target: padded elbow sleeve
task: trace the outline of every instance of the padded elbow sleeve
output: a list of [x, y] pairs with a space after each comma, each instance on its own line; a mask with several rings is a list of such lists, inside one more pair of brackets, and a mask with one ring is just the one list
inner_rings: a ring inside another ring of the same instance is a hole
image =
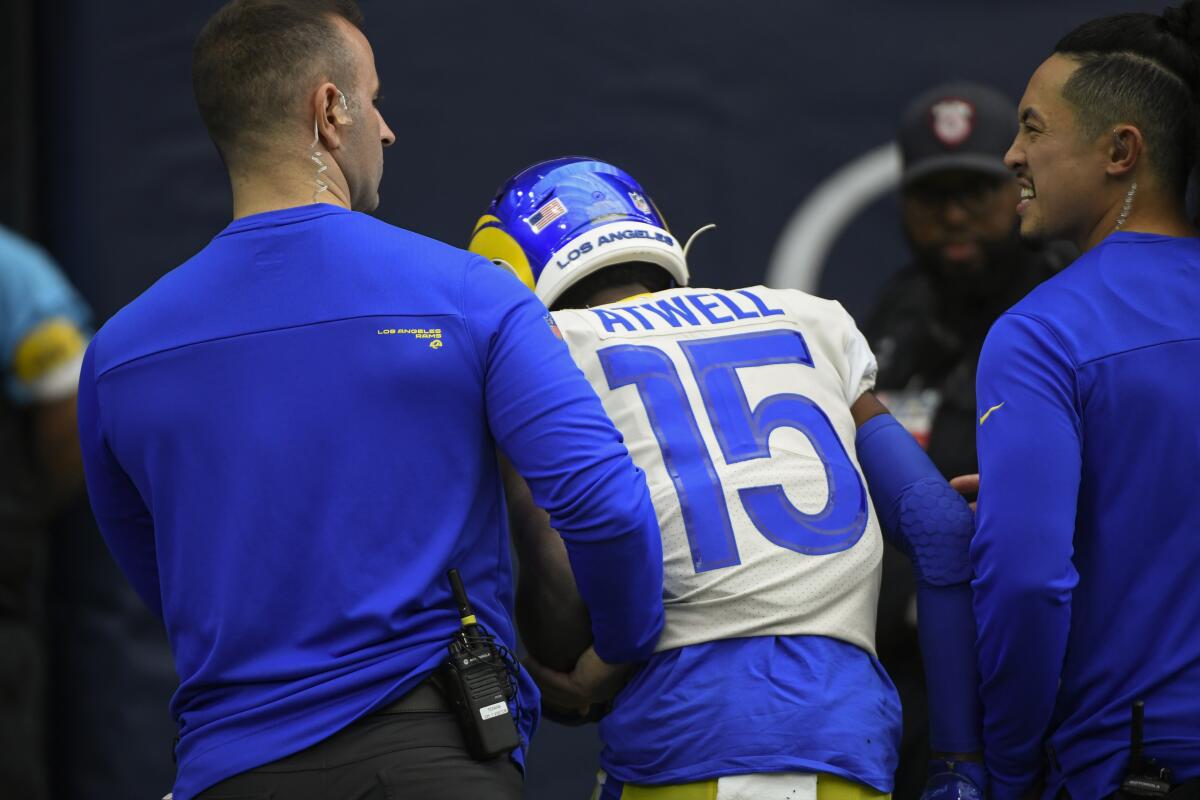
[[920, 645], [925, 666], [929, 703], [931, 748], [943, 752], [973, 752], [981, 749], [981, 717], [977, 689], [979, 683], [974, 647], [976, 637], [970, 584], [969, 547], [974, 528], [974, 517], [964, 500], [947, 484], [919, 445], [890, 415], [880, 415], [858, 428], [857, 452], [885, 536], [908, 555], [918, 580], [917, 595]]
[[911, 435], [888, 413], [869, 420], [859, 428], [856, 441], [857, 454], [885, 537], [911, 559], [918, 581], [934, 586], [950, 586], [970, 582], [969, 544], [974, 530], [974, 517], [966, 503], [947, 483]]

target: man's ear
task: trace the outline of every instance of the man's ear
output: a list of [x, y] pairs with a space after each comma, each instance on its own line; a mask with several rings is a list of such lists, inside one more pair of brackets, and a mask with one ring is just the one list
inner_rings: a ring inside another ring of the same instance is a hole
[[337, 100], [331, 107], [330, 112], [337, 124], [342, 125], [348, 125], [354, 123], [348, 112], [348, 102], [344, 93], [336, 88]]
[[315, 135], [318, 140], [323, 141], [326, 149], [330, 151], [338, 149], [341, 144], [340, 128], [352, 123], [344, 94], [331, 82], [325, 82], [314, 91], [311, 100], [311, 106], [315, 121]]
[[1113, 128], [1109, 136], [1107, 174], [1113, 177], [1123, 177], [1132, 172], [1144, 154], [1145, 141], [1142, 133], [1136, 126], [1129, 124], [1121, 124]]

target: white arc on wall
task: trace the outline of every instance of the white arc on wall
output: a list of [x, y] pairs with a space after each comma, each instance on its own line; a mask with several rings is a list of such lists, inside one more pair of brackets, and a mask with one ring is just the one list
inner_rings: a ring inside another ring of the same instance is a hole
[[828, 254], [849, 223], [865, 208], [898, 186], [902, 169], [899, 148], [895, 142], [871, 150], [847, 164], [820, 183], [794, 212], [785, 225], [772, 254], [766, 276], [766, 285], [775, 288], [791, 288], [816, 293]]

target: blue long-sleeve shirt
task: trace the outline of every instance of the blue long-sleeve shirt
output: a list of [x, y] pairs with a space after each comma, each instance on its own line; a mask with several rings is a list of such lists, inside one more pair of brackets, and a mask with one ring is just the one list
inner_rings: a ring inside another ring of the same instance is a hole
[[[444, 573], [458, 567], [481, 623], [513, 647], [511, 572], [497, 446], [509, 457], [566, 541], [581, 593], [590, 607], [597, 652], [609, 662], [648, 657], [662, 625], [660, 535], [644, 482], [599, 401], [546, 321], [546, 309], [515, 278], [481, 258], [333, 206], [314, 204], [236, 220], [195, 257], [163, 278], [106, 324], [88, 348], [79, 393], [80, 429], [90, 498], [105, 539], [137, 591], [165, 621], [181, 683], [171, 705], [180, 730], [176, 800], [187, 800], [221, 779], [303, 749], [407, 691], [443, 662], [459, 620]], [[527, 743], [536, 722], [537, 691], [522, 678], [520, 729]]]
[[1021, 301], [994, 325], [983, 348], [977, 379], [981, 481], [977, 530], [972, 547], [986, 759], [996, 800], [1020, 797], [1045, 769], [1046, 798], [1065, 785], [1072, 798], [1099, 798], [1116, 790], [1127, 763], [1131, 702], [1146, 701], [1146, 752], [1174, 768], [1176, 780], [1200, 777], [1200, 442], [1200, 240], [1117, 232]]

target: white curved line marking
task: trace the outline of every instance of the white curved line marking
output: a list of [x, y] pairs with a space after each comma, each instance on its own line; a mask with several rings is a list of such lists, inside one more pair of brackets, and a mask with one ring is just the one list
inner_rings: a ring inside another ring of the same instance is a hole
[[890, 143], [871, 150], [847, 164], [820, 183], [790, 217], [778, 239], [768, 267], [766, 285], [776, 288], [793, 288], [812, 293], [816, 291], [825, 266], [825, 259], [847, 225], [866, 207], [898, 186], [901, 174], [901, 159], [897, 143]]

